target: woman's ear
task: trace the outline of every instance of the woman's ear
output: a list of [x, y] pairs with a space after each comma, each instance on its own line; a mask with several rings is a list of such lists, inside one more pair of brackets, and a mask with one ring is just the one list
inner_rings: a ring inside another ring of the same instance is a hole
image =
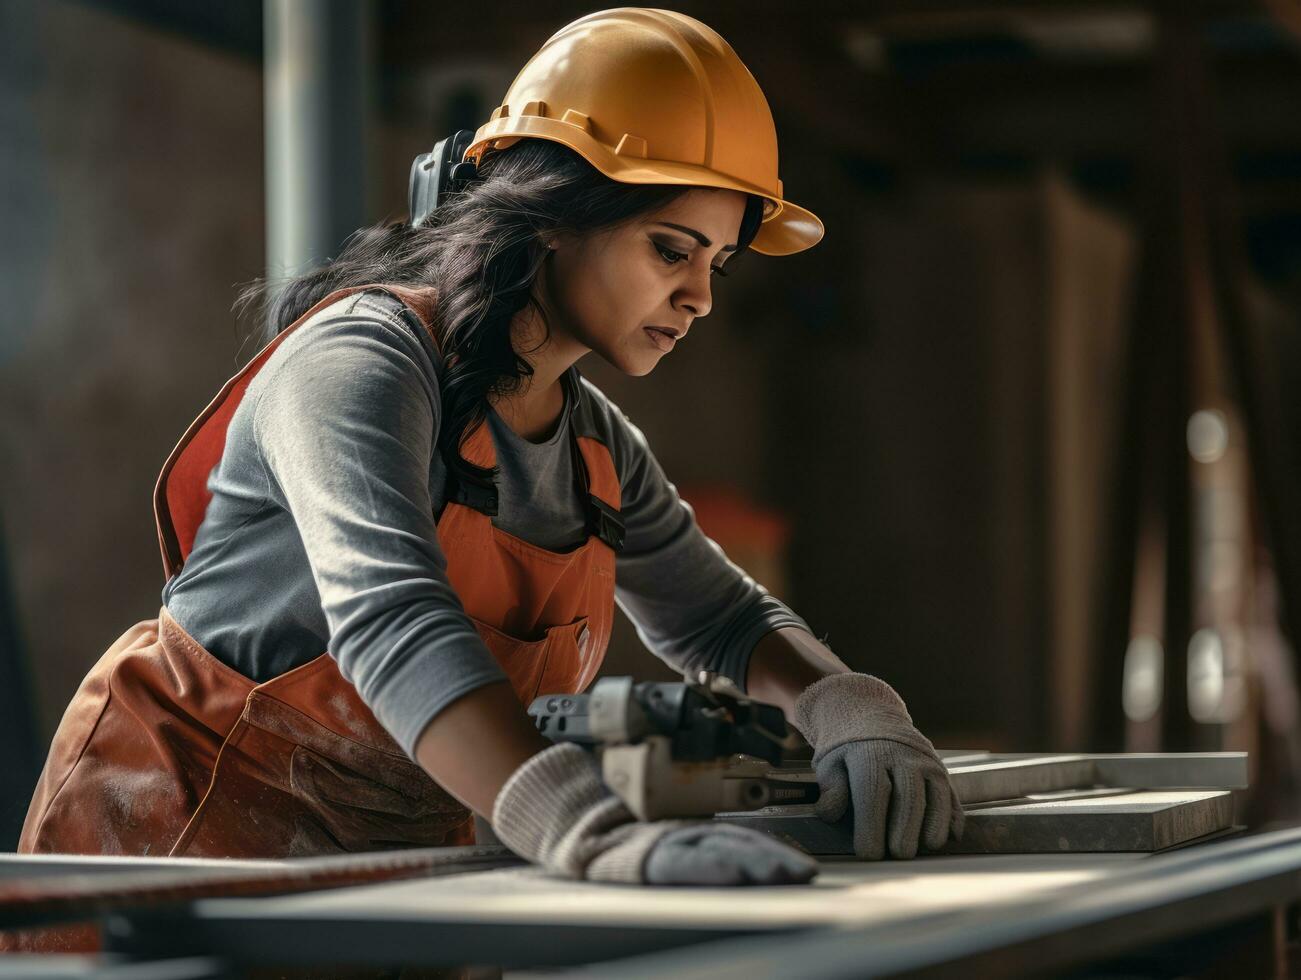
[[567, 230], [560, 229], [552, 231], [542, 236], [542, 242], [546, 249], [553, 252], [563, 247], [569, 247], [581, 243], [583, 236]]

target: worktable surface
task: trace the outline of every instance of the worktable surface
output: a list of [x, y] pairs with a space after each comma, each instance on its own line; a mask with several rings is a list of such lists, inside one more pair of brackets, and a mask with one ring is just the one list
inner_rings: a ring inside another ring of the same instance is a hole
[[[593, 976], [732, 977], [742, 980], [793, 976], [896, 976], [960, 961], [970, 976], [1013, 976], [1026, 962], [1072, 964], [1261, 914], [1301, 895], [1301, 831], [1292, 830], [1252, 837], [1226, 837], [1159, 854], [1125, 853], [933, 856], [904, 861], [823, 860], [820, 877], [811, 885], [770, 888], [649, 888], [592, 884], [552, 879], [532, 868], [513, 867], [273, 897], [202, 899], [185, 908], [140, 913], [118, 921], [118, 948], [134, 955], [157, 956], [214, 952], [248, 963], [417, 964], [495, 963], [507, 967], [588, 969]], [[976, 968], [996, 955], [992, 968]]]
[[491, 962], [506, 967], [578, 967], [590, 963], [600, 975], [616, 975], [612, 961], [677, 949], [701, 950], [728, 939], [755, 942], [832, 931], [845, 934], [885, 928], [904, 932], [920, 923], [961, 919], [973, 910], [1022, 909], [1028, 905], [1051, 906], [1055, 896], [1098, 885], [1119, 872], [1154, 860], [1150, 854], [935, 855], [907, 861], [860, 862], [841, 858], [823, 861], [821, 875], [810, 885], [755, 888], [649, 888], [557, 880], [526, 866], [272, 897], [203, 899], [182, 910], [123, 919], [127, 951], [146, 956], [185, 955], [212, 950], [248, 963], [374, 964], [378, 950], [393, 964], [404, 962], [438, 966]]
[[[274, 896], [209, 898], [144, 906], [121, 903], [104, 921], [111, 950], [149, 960], [207, 954], [235, 964], [340, 966], [496, 964], [508, 968], [565, 968], [587, 976], [758, 980], [795, 976], [835, 980], [848, 977], [921, 975], [941, 965], [967, 976], [1014, 976], [1028, 968], [1069, 968], [1150, 946], [1277, 915], [1274, 911], [1301, 899], [1301, 827], [1258, 834], [1221, 836], [1163, 853], [1077, 853], [925, 856], [909, 861], [822, 860], [822, 874], [810, 885], [769, 888], [652, 888], [571, 882], [548, 877], [532, 867], [495, 863], [475, 872], [463, 870], [476, 848], [446, 850], [453, 862], [434, 875]], [[44, 863], [11, 855], [7, 872], [21, 876], [24, 864], [63, 865], [75, 875], [84, 861], [97, 867], [87, 882], [113, 878], [106, 864], [181, 870], [174, 861], [53, 858]], [[202, 862], [191, 874], [225, 862]]]
[[313, 893], [249, 900], [219, 899], [197, 903], [196, 913], [237, 919], [244, 915], [313, 921], [402, 920], [436, 923], [537, 925], [578, 930], [593, 925], [640, 930], [657, 928], [719, 930], [731, 932], [765, 931], [884, 922], [972, 907], [1017, 902], [1106, 877], [1114, 868], [1145, 859], [1145, 854], [1103, 854], [934, 856], [905, 861], [862, 862], [845, 859], [822, 859], [822, 871], [812, 884], [799, 886], [726, 888], [649, 888], [557, 880], [529, 867], [408, 880]]

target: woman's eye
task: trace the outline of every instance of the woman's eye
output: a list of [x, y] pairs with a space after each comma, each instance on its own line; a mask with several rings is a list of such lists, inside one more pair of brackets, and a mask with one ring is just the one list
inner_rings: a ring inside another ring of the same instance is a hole
[[[655, 247], [669, 266], [678, 262], [688, 257], [684, 254], [670, 249], [658, 243], [654, 243]], [[711, 266], [711, 275], [716, 275], [725, 277], [729, 274], [721, 267], [715, 266]]]
[[685, 254], [674, 251], [656, 242], [655, 247], [667, 263], [671, 265], [687, 257]]

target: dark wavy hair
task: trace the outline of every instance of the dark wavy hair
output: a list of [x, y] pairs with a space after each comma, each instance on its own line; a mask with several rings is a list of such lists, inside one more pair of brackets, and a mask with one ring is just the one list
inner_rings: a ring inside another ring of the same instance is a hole
[[[476, 425], [485, 418], [489, 394], [513, 394], [533, 370], [511, 341], [511, 319], [530, 304], [538, 311], [549, 339], [550, 325], [533, 291], [534, 280], [550, 252], [544, 241], [558, 233], [588, 233], [612, 227], [664, 207], [691, 188], [685, 186], [624, 184], [609, 179], [575, 152], [553, 141], [524, 138], [509, 148], [485, 155], [474, 181], [443, 203], [417, 227], [405, 222], [384, 223], [358, 230], [350, 236], [337, 256], [311, 272], [286, 281], [255, 280], [240, 291], [235, 310], [258, 326], [251, 333], [267, 342], [333, 291], [355, 285], [382, 283], [438, 290], [432, 328], [444, 359], [439, 447], [454, 478], [482, 484], [493, 475], [465, 462], [458, 450]], [[752, 243], [762, 220], [762, 198], [749, 196], [739, 234], [738, 255]]]

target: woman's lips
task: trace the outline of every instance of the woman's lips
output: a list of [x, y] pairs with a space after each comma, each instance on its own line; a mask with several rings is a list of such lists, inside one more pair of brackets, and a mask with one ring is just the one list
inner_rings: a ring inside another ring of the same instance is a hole
[[668, 352], [672, 350], [676, 342], [675, 338], [664, 332], [651, 327], [645, 327], [644, 330], [649, 336], [652, 341], [661, 351]]

